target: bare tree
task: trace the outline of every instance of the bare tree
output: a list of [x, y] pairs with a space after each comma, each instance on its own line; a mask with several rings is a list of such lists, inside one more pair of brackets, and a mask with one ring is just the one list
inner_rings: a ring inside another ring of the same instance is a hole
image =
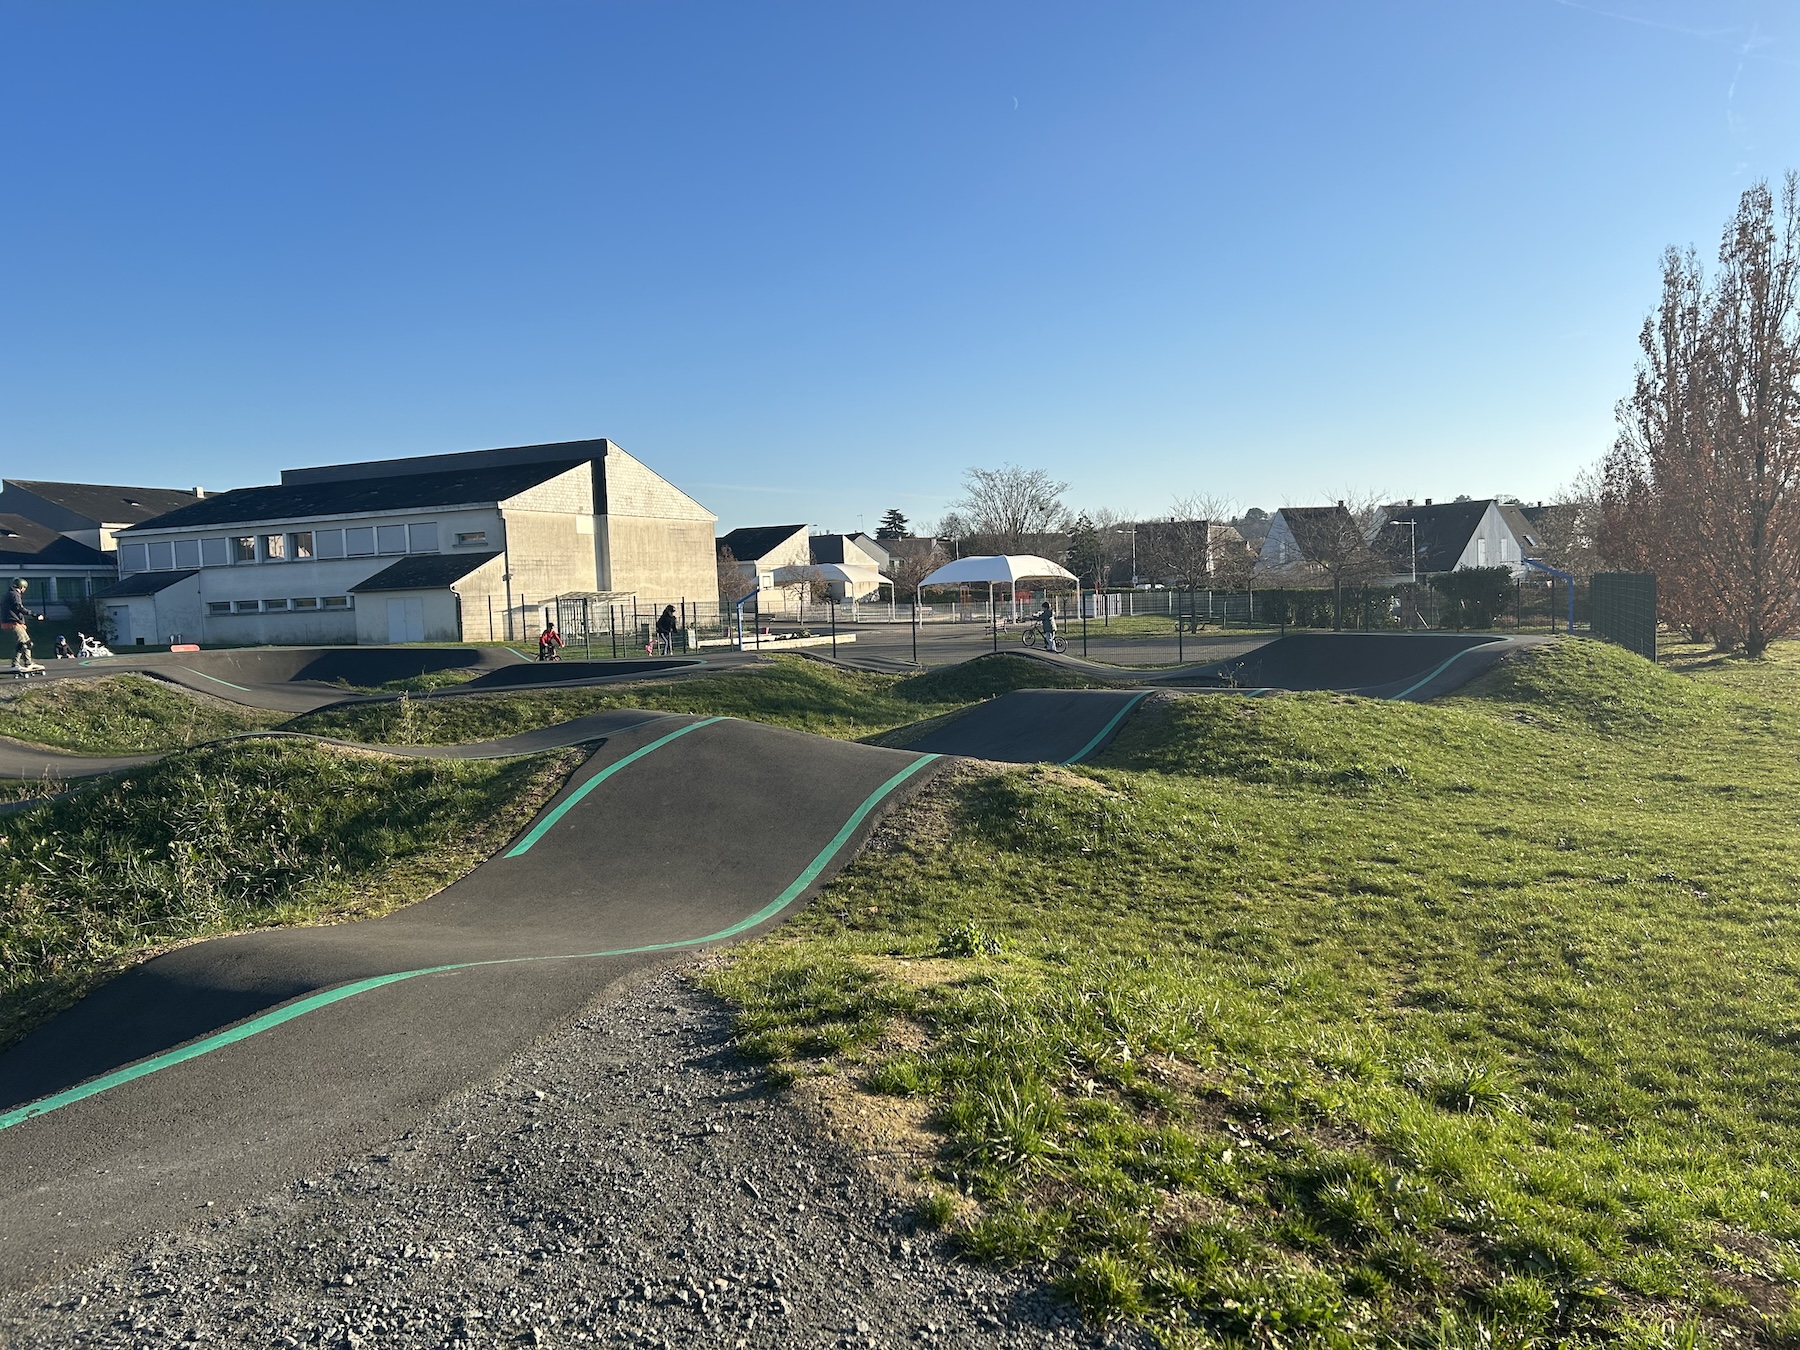
[[1046, 471], [1007, 464], [998, 469], [970, 468], [964, 472], [963, 497], [955, 503], [951, 516], [965, 527], [968, 543], [961, 552], [1031, 553], [1046, 547], [1046, 537], [1065, 530], [1069, 516], [1060, 499], [1068, 484], [1051, 479]]
[[778, 570], [778, 584], [796, 606], [798, 618], [804, 623], [807, 604], [822, 605], [830, 599], [829, 583], [822, 569], [812, 564], [784, 567]]
[[946, 556], [941, 549], [934, 545], [928, 549], [916, 550], [892, 554], [888, 575], [893, 585], [895, 600], [909, 601], [918, 599], [918, 587], [923, 578], [946, 561]]
[[1222, 533], [1230, 516], [1231, 503], [1222, 497], [1195, 494], [1174, 498], [1168, 519], [1140, 522], [1138, 546], [1141, 572], [1167, 584], [1191, 588], [1212, 586], [1216, 548], [1222, 541]]
[[1393, 573], [1395, 564], [1370, 542], [1378, 519], [1380, 495], [1372, 493], [1346, 493], [1334, 507], [1283, 507], [1280, 513], [1292, 534], [1299, 556], [1278, 579], [1303, 584], [1328, 584], [1334, 592], [1334, 629], [1343, 625], [1343, 592], [1346, 585], [1363, 585]]
[[1605, 565], [1600, 550], [1602, 484], [1596, 471], [1586, 469], [1570, 484], [1560, 489], [1547, 501], [1534, 508], [1522, 508], [1528, 517], [1536, 544], [1528, 550], [1529, 555], [1578, 578], [1588, 578]]
[[718, 590], [721, 609], [725, 611], [756, 589], [756, 582], [743, 571], [732, 550], [727, 546], [720, 545], [717, 556]]
[[1800, 627], [1800, 178], [1788, 174], [1778, 204], [1766, 183], [1747, 189], [1719, 247], [1719, 273], [1709, 286], [1693, 251], [1668, 250], [1663, 259], [1663, 297], [1640, 333], [1643, 354], [1632, 395], [1619, 404], [1620, 433], [1602, 468], [1600, 548], [1619, 563], [1658, 573], [1659, 602], [1669, 618], [1755, 657], [1772, 639]]

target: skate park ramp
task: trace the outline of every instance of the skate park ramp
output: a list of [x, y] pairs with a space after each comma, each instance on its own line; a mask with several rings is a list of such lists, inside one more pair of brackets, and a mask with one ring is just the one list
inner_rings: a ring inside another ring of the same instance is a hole
[[342, 925], [257, 931], [180, 947], [120, 975], [0, 1055], [0, 1288], [21, 1288], [143, 1234], [184, 1224], [207, 1201], [229, 1210], [312, 1168], [401, 1133], [449, 1094], [486, 1077], [606, 990], [619, 990], [667, 956], [761, 932], [816, 893], [849, 858], [880, 816], [930, 777], [937, 757], [844, 742], [742, 721], [636, 713], [635, 724], [621, 720], [559, 794], [503, 852], [436, 896], [380, 919]]
[[395, 681], [450, 671], [469, 674], [467, 682], [409, 696], [432, 698], [516, 688], [587, 684], [703, 669], [706, 663], [695, 657], [644, 658], [613, 661], [536, 662], [500, 647], [269, 647], [181, 653], [132, 651], [73, 663], [51, 663], [49, 678], [95, 678], [118, 673], [142, 673], [189, 689], [272, 710], [303, 713], [349, 699], [393, 697], [359, 692]]
[[1146, 691], [1084, 690], [1021, 690], [1002, 695], [975, 706], [907, 747], [917, 751], [1012, 763], [1076, 763], [1092, 755], [1110, 741], [1126, 718], [1147, 695]]
[[1197, 669], [1183, 683], [1253, 691], [1337, 691], [1384, 699], [1422, 701], [1441, 696], [1468, 682], [1502, 657], [1526, 644], [1519, 639], [1483, 634], [1311, 633], [1280, 637], [1240, 657]]

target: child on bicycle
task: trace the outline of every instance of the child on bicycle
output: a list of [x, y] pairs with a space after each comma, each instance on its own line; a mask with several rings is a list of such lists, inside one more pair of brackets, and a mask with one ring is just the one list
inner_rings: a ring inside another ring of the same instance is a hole
[[1045, 651], [1056, 651], [1057, 631], [1056, 621], [1050, 603], [1047, 598], [1035, 618], [1042, 632]]

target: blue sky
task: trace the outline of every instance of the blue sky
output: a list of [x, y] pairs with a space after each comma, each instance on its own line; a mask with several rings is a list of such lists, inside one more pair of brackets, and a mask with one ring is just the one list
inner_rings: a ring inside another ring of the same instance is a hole
[[1403, 496], [1546, 495], [1605, 450], [1666, 244], [1695, 242], [1708, 255], [1744, 186], [1800, 166], [1800, 7], [1787, 0], [1443, 0], [1439, 3], [598, 3], [0, 3], [0, 468], [6, 475], [224, 488], [271, 480], [283, 466], [608, 435], [738, 525], [794, 521], [853, 530], [892, 505], [925, 522], [945, 509], [966, 466], [1019, 462], [1070, 481], [1069, 504], [1150, 513], [1191, 492], [1271, 507], [1367, 489]]

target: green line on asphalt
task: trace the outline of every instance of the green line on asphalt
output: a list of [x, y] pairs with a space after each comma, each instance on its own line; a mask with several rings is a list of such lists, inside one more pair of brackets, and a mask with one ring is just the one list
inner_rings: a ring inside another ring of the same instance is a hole
[[254, 692], [246, 686], [239, 685], [188, 667], [179, 667], [184, 671], [197, 676], [231, 688], [246, 692]]
[[661, 737], [615, 762], [591, 777], [554, 808], [513, 847], [501, 856], [511, 858], [523, 855], [589, 793], [614, 774], [673, 740], [700, 728], [726, 719], [716, 716], [691, 723]]
[[1149, 690], [1133, 696], [1106, 724], [1089, 742], [1073, 755], [1061, 761], [1064, 765], [1076, 763], [1090, 753], [1108, 737], [1122, 720], [1147, 696]]
[[[872, 791], [807, 867], [776, 898], [755, 913], [723, 929], [704, 936], [629, 948], [576, 954], [498, 959], [448, 964], [368, 978], [313, 994], [187, 1045], [116, 1070], [85, 1083], [0, 1114], [0, 1131], [130, 1082], [244, 1040], [326, 1006], [375, 989], [425, 975], [501, 965], [627, 956], [699, 946], [732, 938], [776, 916], [795, 901], [814, 882], [866, 818], [895, 789], [941, 755], [925, 753]], [[639, 755], [703, 723], [695, 723], [644, 748]], [[611, 769], [622, 767], [629, 760], [622, 760]]]
[[1464, 649], [1452, 655], [1411, 686], [1392, 697], [1389, 701], [1401, 701], [1435, 678], [1456, 661], [1470, 654], [1496, 644], [1484, 642]]

